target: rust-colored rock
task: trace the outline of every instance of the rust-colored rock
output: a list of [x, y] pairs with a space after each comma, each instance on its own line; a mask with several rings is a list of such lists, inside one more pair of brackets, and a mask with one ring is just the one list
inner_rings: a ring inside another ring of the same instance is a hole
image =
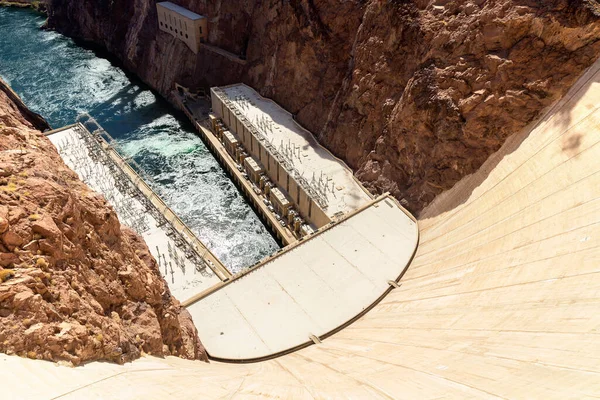
[[16, 233], [12, 231], [8, 231], [2, 235], [2, 241], [5, 246], [9, 249], [13, 249], [20, 246], [24, 243], [24, 239]]
[[102, 2], [50, 1], [49, 25], [59, 31], [106, 48], [146, 82], [168, 97], [175, 81], [191, 88], [243, 81], [284, 106], [324, 144], [354, 169], [358, 177], [374, 192], [390, 191], [416, 212], [466, 174], [472, 173], [512, 134], [537, 118], [542, 111], [562, 96], [586, 67], [600, 55], [600, 7], [596, 0], [504, 0], [322, 1], [294, 0], [283, 2], [211, 2], [196, 0], [181, 0], [176, 3], [209, 17], [209, 43], [247, 57], [245, 67], [205, 48], [196, 56], [183, 43], [158, 30], [155, 3], [147, 0]]
[[32, 231], [39, 234], [43, 237], [48, 238], [55, 241], [60, 237], [61, 233], [55, 222], [53, 221], [52, 217], [48, 215], [44, 215], [41, 219], [36, 221], [31, 224]]
[[8, 220], [4, 217], [0, 216], [0, 234], [2, 234], [6, 232], [8, 230], [9, 226]]
[[23, 106], [13, 94], [7, 97], [0, 84], [0, 165], [3, 171], [10, 171], [0, 182], [0, 337], [0, 351], [31, 358], [70, 362], [76, 365], [87, 361], [104, 360], [122, 363], [138, 358], [143, 352], [159, 356], [174, 355], [192, 359], [207, 359], [190, 316], [172, 296], [144, 242], [133, 232], [120, 226], [116, 214], [103, 198], [89, 189], [63, 162], [51, 143], [30, 122]]

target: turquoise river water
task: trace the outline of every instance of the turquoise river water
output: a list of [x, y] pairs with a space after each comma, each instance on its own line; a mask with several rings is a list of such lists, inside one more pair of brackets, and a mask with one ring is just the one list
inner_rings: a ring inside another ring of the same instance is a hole
[[79, 47], [71, 40], [54, 32], [39, 30], [46, 17], [32, 11], [0, 7], [0, 76], [9, 83], [31, 109], [40, 114], [55, 128], [74, 123], [79, 113], [88, 112], [119, 142], [121, 152], [133, 158], [154, 180], [154, 189], [211, 250], [235, 273], [278, 249], [278, 245], [185, 118], [143, 84], [128, 76], [119, 68], [89, 50]]

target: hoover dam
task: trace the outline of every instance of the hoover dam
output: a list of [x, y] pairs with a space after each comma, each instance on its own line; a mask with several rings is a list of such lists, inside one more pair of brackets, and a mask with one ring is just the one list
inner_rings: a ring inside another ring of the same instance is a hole
[[[239, 167], [239, 177], [233, 170], [226, 179], [248, 181], [258, 202], [269, 199], [289, 231], [290, 243], [278, 251], [264, 231], [246, 227], [257, 226], [261, 210], [243, 219], [244, 227], [259, 239], [262, 247], [238, 254], [240, 262], [227, 258], [229, 264], [246, 266], [223, 277], [212, 267], [215, 286], [197, 287], [198, 295], [170, 284], [168, 274], [162, 274], [170, 289], [190, 313], [211, 362], [147, 354], [122, 365], [93, 361], [74, 368], [38, 359], [0, 354], [4, 375], [3, 396], [32, 399], [173, 398], [391, 399], [476, 398], [515, 398], [576, 399], [600, 397], [600, 181], [600, 58], [576, 77], [570, 88], [524, 128], [515, 131], [472, 173], [466, 175], [423, 208], [415, 219], [401, 201], [388, 194], [374, 196], [348, 173], [348, 166], [317, 145], [286, 152], [297, 158], [294, 175], [291, 167], [271, 166], [278, 154], [265, 151], [282, 135], [301, 135], [294, 119], [268, 102], [272, 123], [255, 116], [266, 109], [264, 98], [245, 88], [229, 97], [239, 103], [218, 111], [213, 97], [214, 130], [194, 113], [192, 98], [183, 97], [180, 104], [204, 142], [225, 169]], [[289, 176], [306, 176], [316, 168], [327, 169], [332, 179], [314, 189], [290, 181]], [[254, 167], [239, 157], [245, 152], [269, 172], [273, 184], [268, 190], [250, 175]], [[287, 221], [269, 190], [280, 188], [297, 212]], [[39, 135], [53, 148], [73, 170], [78, 170], [62, 150], [57, 135], [74, 127]], [[193, 226], [189, 234], [210, 245], [211, 230], [218, 233], [219, 227], [210, 226], [206, 234]], [[323, 196], [343, 212], [327, 214], [328, 204], [318, 202], [319, 187]], [[309, 228], [294, 230], [292, 218], [298, 218]], [[181, 204], [176, 195], [166, 197], [165, 204]], [[256, 136], [245, 136], [257, 126], [264, 131]], [[148, 190], [166, 194], [160, 183]], [[228, 247], [219, 245], [215, 254], [226, 254]], [[322, 211], [320, 219], [312, 220], [316, 209]], [[54, 336], [69, 332], [65, 327]]]

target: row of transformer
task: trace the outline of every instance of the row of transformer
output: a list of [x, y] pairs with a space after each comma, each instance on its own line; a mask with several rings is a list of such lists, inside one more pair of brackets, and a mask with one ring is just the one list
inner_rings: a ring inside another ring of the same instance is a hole
[[227, 95], [219, 88], [211, 88], [211, 99], [213, 112], [216, 118], [220, 118], [225, 126], [241, 144], [247, 153], [263, 166], [265, 174], [291, 199], [297, 211], [309, 225], [320, 228], [333, 221], [327, 212], [327, 207], [322, 207], [316, 194], [302, 180], [306, 181], [298, 171], [275, 149], [275, 145], [245, 116], [243, 111], [235, 104], [229, 100]]
[[236, 136], [236, 135], [229, 131], [222, 121], [212, 114], [209, 117], [212, 129], [215, 134], [224, 146], [229, 155], [235, 160], [240, 169], [244, 171], [249, 181], [252, 182], [258, 191], [257, 194], [262, 194], [268, 202], [269, 207], [281, 218], [282, 225], [287, 225], [294, 233], [298, 237], [302, 237], [310, 234], [314, 232], [312, 228], [302, 217], [296, 209], [292, 200], [279, 188], [273, 183], [266, 173], [265, 169], [257, 160], [250, 156]]

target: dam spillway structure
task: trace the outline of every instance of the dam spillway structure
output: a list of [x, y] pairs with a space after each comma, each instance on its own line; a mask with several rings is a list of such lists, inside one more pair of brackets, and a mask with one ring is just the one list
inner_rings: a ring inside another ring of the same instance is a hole
[[[66, 162], [84, 181], [104, 195], [116, 210], [122, 221], [137, 231], [147, 242], [169, 286], [196, 321], [206, 321], [197, 325], [210, 357], [216, 361], [251, 362], [276, 357], [319, 342], [354, 321], [398, 285], [397, 281], [405, 270], [415, 252], [418, 241], [417, 221], [388, 194], [374, 198], [363, 188], [344, 164], [324, 149], [279, 106], [261, 97], [246, 85], [232, 85], [230, 96], [237, 96], [240, 90], [254, 97], [255, 111], [262, 119], [273, 118], [271, 129], [282, 131], [281, 137], [288, 140], [287, 157], [276, 150], [263, 137], [245, 138], [240, 140], [229, 130], [200, 130], [224, 165], [239, 174], [244, 174], [242, 164], [250, 168], [246, 175], [232, 175], [247, 191], [254, 203], [267, 207], [266, 219], [276, 220], [275, 231], [289, 239], [284, 248], [240, 273], [231, 274], [226, 267], [193, 233], [144, 180], [149, 179], [133, 159], [122, 159], [116, 141], [89, 115], [82, 115], [78, 124], [46, 133]], [[301, 177], [310, 172], [314, 177], [318, 170], [320, 178], [309, 183]], [[244, 143], [249, 143], [249, 157], [241, 158]], [[292, 153], [303, 161], [291, 162]], [[268, 182], [266, 173], [270, 173], [275, 182]], [[193, 267], [200, 262], [205, 268]], [[218, 121], [211, 117], [214, 127]]]
[[[388, 194], [375, 198], [356, 180], [348, 167], [316, 142], [312, 135], [295, 122], [290, 114], [275, 103], [263, 97], [246, 85], [238, 84], [211, 90], [214, 113], [202, 121], [197, 98], [178, 88], [174, 95], [209, 147], [258, 212], [284, 244], [284, 248], [221, 284], [182, 301], [194, 319], [207, 321], [197, 326], [211, 359], [236, 362], [252, 362], [275, 357], [317, 343], [351, 323], [393, 289], [415, 252], [418, 242], [417, 221]], [[272, 144], [281, 141], [279, 149]]]
[[600, 155], [600, 62], [596, 62], [558, 103], [531, 126], [513, 136], [476, 173], [461, 180], [454, 188], [439, 197], [419, 215], [419, 246], [406, 272], [387, 296], [353, 324], [314, 345], [272, 360], [252, 364], [198, 363], [170, 357], [164, 359], [147, 357], [123, 366], [95, 362], [77, 369], [4, 355], [0, 356], [5, 372], [4, 392], [31, 398], [224, 398], [275, 398], [290, 399], [341, 398], [379, 399], [402, 398], [533, 398], [556, 399], [597, 397], [600, 392], [598, 289], [600, 282], [600, 178], [598, 174]]

